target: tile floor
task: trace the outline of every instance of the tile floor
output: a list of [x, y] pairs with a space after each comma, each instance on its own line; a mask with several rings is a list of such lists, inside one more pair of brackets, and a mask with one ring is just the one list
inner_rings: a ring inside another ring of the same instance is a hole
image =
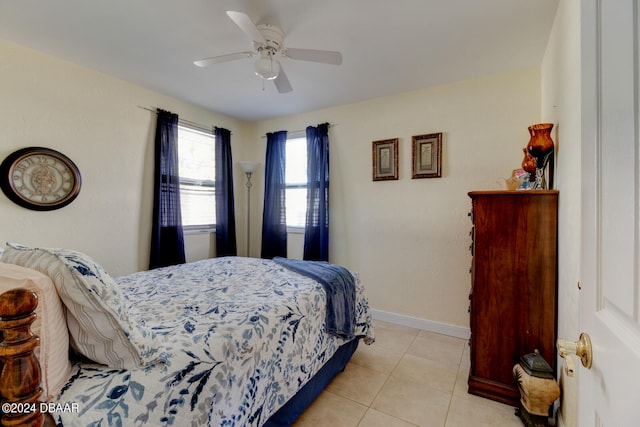
[[466, 340], [455, 338], [379, 321], [374, 322], [376, 342], [370, 346], [361, 344], [344, 371], [337, 376], [327, 388], [299, 418], [293, 427], [402, 427], [421, 426], [456, 427], [505, 426], [522, 427], [523, 423], [514, 415], [514, 408], [486, 399], [467, 394], [467, 378], [469, 370], [469, 352]]

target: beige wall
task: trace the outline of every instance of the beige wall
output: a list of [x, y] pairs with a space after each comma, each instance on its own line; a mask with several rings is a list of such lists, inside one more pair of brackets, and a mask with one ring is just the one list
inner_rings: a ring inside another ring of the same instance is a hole
[[[567, 339], [576, 339], [579, 335], [579, 299], [577, 283], [579, 279], [581, 238], [580, 229], [581, 160], [580, 77], [580, 0], [561, 0], [542, 66], [542, 119], [556, 124], [555, 128], [557, 184], [556, 188], [560, 190], [559, 223], [558, 336]], [[566, 426], [575, 426], [577, 422], [577, 383], [580, 369], [576, 369], [576, 376], [572, 378], [566, 377], [560, 368], [559, 377], [563, 393], [560, 408], [560, 422]], [[564, 366], [564, 360], [558, 359], [559, 367]]]
[[[0, 241], [13, 241], [44, 247], [65, 247], [81, 250], [96, 258], [112, 274], [119, 275], [147, 268], [150, 237], [153, 185], [152, 171], [155, 114], [138, 107], [159, 107], [176, 113], [189, 120], [203, 124], [225, 127], [232, 131], [234, 155], [241, 157], [244, 149], [241, 142], [244, 124], [125, 82], [0, 40], [0, 159], [17, 149], [28, 146], [43, 146], [61, 151], [76, 163], [82, 173], [82, 189], [77, 199], [64, 209], [47, 212], [36, 212], [21, 208], [0, 194]], [[187, 236], [198, 245], [203, 236]], [[241, 210], [239, 221], [245, 220]]]
[[[455, 333], [468, 334], [469, 250], [469, 190], [498, 188], [497, 180], [519, 167], [528, 137], [527, 126], [541, 120], [540, 68], [532, 68], [269, 121], [244, 123], [13, 44], [0, 41], [0, 158], [23, 146], [42, 145], [62, 151], [77, 163], [83, 174], [83, 190], [76, 201], [61, 210], [43, 213], [24, 210], [0, 195], [0, 240], [16, 241], [31, 245], [76, 248], [93, 256], [115, 276], [142, 269], [147, 266], [152, 195], [152, 158], [154, 115], [138, 106], [164, 108], [192, 121], [231, 129], [234, 159], [255, 160], [263, 163], [252, 180], [252, 256], [259, 253], [266, 132], [282, 129], [300, 130], [311, 124], [331, 122], [331, 260], [359, 272], [369, 294], [371, 306], [380, 313], [392, 313], [404, 318], [452, 326]], [[435, 132], [443, 132], [443, 177], [438, 179], [411, 179], [411, 136]], [[374, 183], [371, 179], [371, 141], [396, 137], [400, 139], [400, 180]], [[236, 206], [239, 254], [244, 254], [246, 195], [244, 175], [238, 169], [235, 174]], [[190, 260], [210, 255], [209, 236], [188, 236]]]
[[[527, 127], [540, 119], [540, 69], [534, 68], [487, 78], [467, 81], [259, 123], [254, 125], [253, 138], [257, 145], [256, 160], [264, 163], [266, 142], [261, 136], [268, 132], [283, 129], [293, 131], [324, 122], [331, 122], [330, 135], [331, 182], [330, 197], [330, 260], [344, 265], [358, 272], [367, 289], [371, 305], [376, 310], [468, 328], [468, 295], [470, 287], [470, 222], [468, 215], [470, 204], [467, 191], [498, 188], [497, 179], [510, 176], [512, 169], [521, 167], [522, 151], [529, 138]], [[443, 177], [431, 179], [411, 179], [411, 136], [434, 132], [443, 132]], [[371, 141], [399, 137], [399, 181], [372, 182]], [[255, 227], [258, 231], [260, 217], [256, 215]], [[253, 246], [259, 248], [259, 233]]]

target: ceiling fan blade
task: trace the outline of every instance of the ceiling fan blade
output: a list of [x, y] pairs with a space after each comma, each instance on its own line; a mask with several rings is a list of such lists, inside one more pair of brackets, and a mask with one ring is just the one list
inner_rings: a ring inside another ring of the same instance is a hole
[[280, 94], [291, 92], [293, 90], [291, 85], [285, 73], [283, 68], [281, 68], [279, 73], [277, 77], [273, 80], [275, 85], [277, 89]]
[[226, 13], [243, 32], [253, 41], [260, 43], [266, 43], [266, 41], [256, 26], [246, 14], [241, 12], [233, 11], [227, 11]]
[[335, 65], [342, 65], [342, 55], [340, 52], [332, 51], [308, 49], [288, 48], [283, 53], [284, 56], [292, 59], [308, 61], [317, 62]]
[[200, 67], [204, 67], [215, 64], [241, 59], [248, 58], [252, 57], [255, 53], [250, 51], [244, 51], [235, 53], [216, 56], [215, 57], [205, 58], [198, 60], [194, 61], [194, 64]]

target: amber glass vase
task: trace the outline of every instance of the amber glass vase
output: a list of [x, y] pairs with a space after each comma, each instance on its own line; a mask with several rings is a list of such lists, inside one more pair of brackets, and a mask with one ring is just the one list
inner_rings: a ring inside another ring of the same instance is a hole
[[[534, 189], [548, 189], [553, 183], [553, 159], [554, 143], [551, 137], [551, 131], [553, 127], [553, 123], [542, 123], [529, 126], [530, 139], [527, 147], [527, 151], [536, 161], [535, 179], [532, 180]], [[546, 181], [547, 169], [549, 176], [549, 182]]]
[[524, 156], [522, 163], [522, 168], [525, 172], [529, 173], [529, 179], [531, 182], [535, 181], [536, 163], [536, 159], [528, 152], [526, 148], [523, 148]]

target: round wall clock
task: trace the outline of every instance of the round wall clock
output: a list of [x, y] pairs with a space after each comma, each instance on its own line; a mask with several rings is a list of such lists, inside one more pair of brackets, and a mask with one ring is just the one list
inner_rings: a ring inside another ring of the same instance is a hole
[[81, 176], [78, 168], [67, 156], [55, 150], [39, 147], [28, 147], [16, 151], [8, 156], [0, 165], [0, 187], [7, 197], [20, 206], [30, 209], [42, 211], [58, 209], [67, 205], [73, 201], [79, 193], [81, 185]]

